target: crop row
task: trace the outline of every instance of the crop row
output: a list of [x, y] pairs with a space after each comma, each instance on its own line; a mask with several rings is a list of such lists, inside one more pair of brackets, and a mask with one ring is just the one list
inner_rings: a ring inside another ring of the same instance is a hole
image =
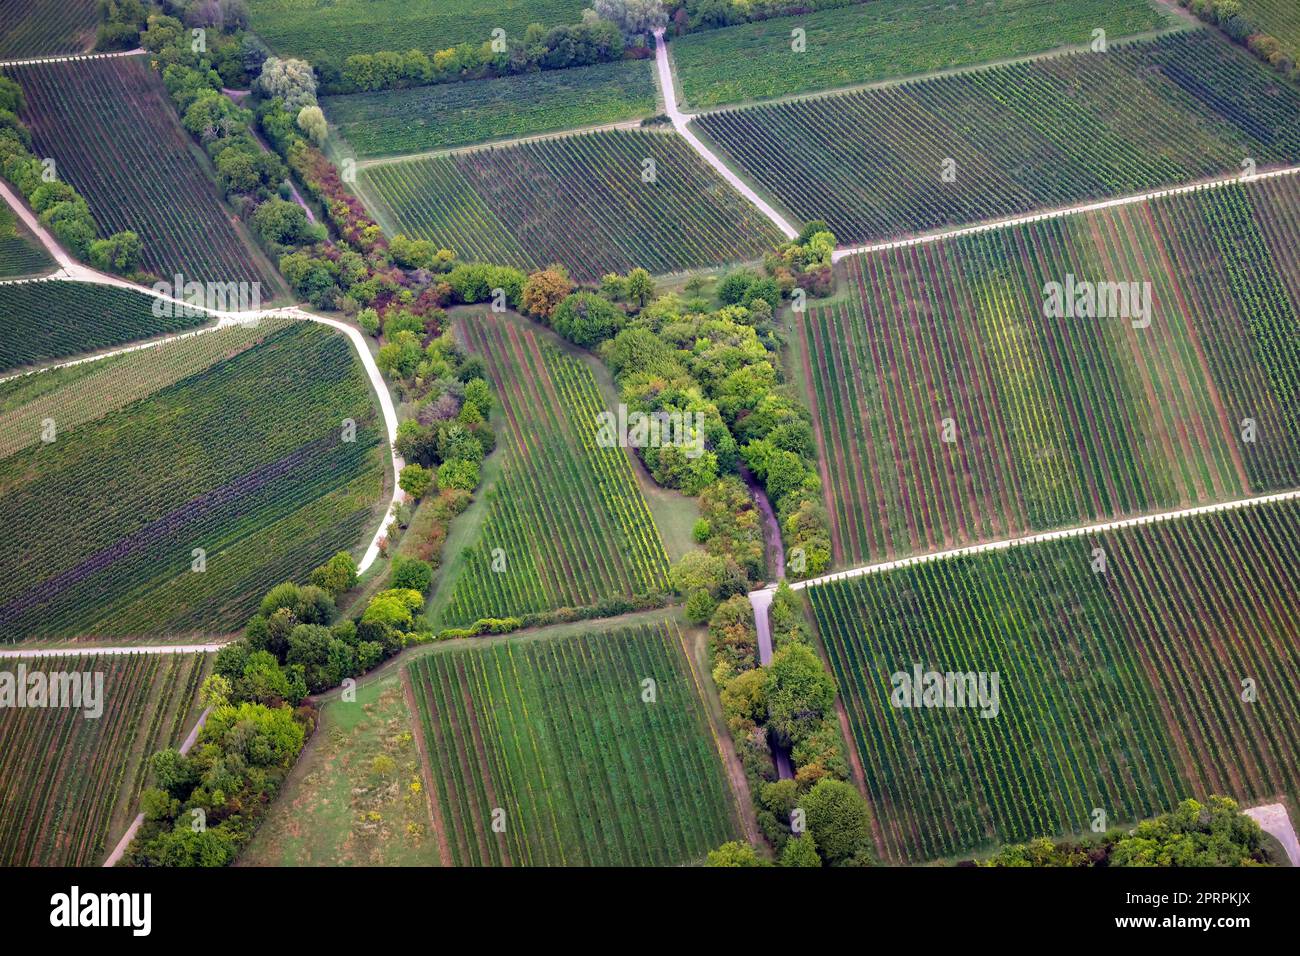
[[158, 79], [141, 56], [15, 68], [11, 75], [22, 84], [27, 104], [24, 119], [32, 131], [36, 155], [55, 159], [58, 178], [68, 181], [85, 197], [102, 231], [133, 230], [142, 239], [144, 267], [169, 281], [179, 272], [187, 280], [219, 283], [260, 281], [264, 299], [272, 299], [279, 282], [259, 262], [220, 200], [215, 182], [194, 151]]
[[1300, 92], [1214, 31], [1199, 29], [1111, 46], [1108, 53], [1073, 53], [853, 93], [707, 114], [696, 122], [746, 171], [801, 220], [825, 219], [840, 242], [861, 242], [1239, 172], [1248, 158], [1258, 167], [1300, 161]]
[[[839, 684], [888, 857], [909, 861], [948, 857], [998, 843], [1113, 826], [1153, 815], [1182, 797], [1224, 793], [1248, 802], [1295, 788], [1300, 767], [1291, 739], [1300, 723], [1300, 696], [1290, 675], [1300, 663], [1294, 607], [1300, 580], [1291, 559], [1300, 543], [1300, 508], [1285, 502], [921, 565], [827, 584], [809, 590], [819, 633]], [[903, 706], [897, 691], [917, 667], [930, 671], [998, 678], [996, 706]], [[1104, 570], [1097, 570], [1097, 548], [1107, 556]]]
[[448, 624], [468, 624], [477, 619], [596, 604], [605, 597], [646, 595], [667, 588], [667, 554], [624, 449], [597, 446], [597, 414], [604, 409], [592, 372], [581, 360], [567, 356], [529, 330], [487, 315], [464, 323], [474, 349], [484, 355], [503, 407], [507, 461], [490, 495], [487, 514], [477, 544], [462, 555], [462, 566], [444, 618]]
[[655, 132], [616, 130], [565, 136], [373, 167], [364, 171], [364, 185], [397, 230], [455, 250], [463, 259], [483, 258], [528, 269], [561, 262], [577, 280], [593, 281], [610, 272], [626, 272], [640, 265], [655, 274], [758, 257], [780, 238], [772, 225], [724, 182], [678, 137]]
[[[1084, 521], [1240, 497], [1254, 490], [1294, 486], [1300, 476], [1300, 445], [1293, 416], [1300, 364], [1295, 337], [1286, 333], [1296, 308], [1280, 275], [1300, 232], [1300, 192], [1294, 183], [1266, 183], [1216, 190], [855, 257], [845, 263], [852, 290], [849, 300], [809, 310], [798, 324], [838, 560], [860, 561], [939, 549]], [[1108, 304], [1096, 314], [1048, 315], [1047, 285], [1121, 283], [1129, 294], [1127, 313]], [[1249, 436], [1241, 425], [1248, 417], [1256, 423]]]
[[440, 806], [454, 865], [671, 865], [690, 862], [737, 832], [735, 807], [675, 623], [668, 622], [606, 633], [549, 638], [543, 641], [494, 641], [475, 647], [435, 652], [408, 665], [416, 694], [419, 724], [430, 752], [436, 792], [430, 795]]
[[[1075, 0], [1067, 5], [1054, 0], [1000, 0], [995, 4], [952, 4], [942, 0], [874, 0], [868, 3], [687, 34], [672, 41], [671, 51], [687, 105], [700, 108], [929, 73], [976, 63], [995, 61], [1062, 46], [1089, 44], [1094, 29], [1105, 28], [1109, 40], [1155, 29], [1165, 21], [1148, 0]], [[803, 49], [796, 48], [795, 28], [803, 31]]]
[[[53, 262], [29, 231], [19, 223], [13, 212], [6, 206], [0, 209], [0, 278], [22, 277], [50, 271]], [[7, 311], [0, 311], [0, 316], [7, 316]]]
[[[122, 826], [134, 814], [140, 790], [146, 781], [146, 762], [153, 750], [181, 743], [204, 665], [203, 656], [141, 654], [101, 656], [89, 652], [84, 656], [22, 660], [27, 675], [57, 673], [103, 675], [102, 715], [91, 718], [72, 708], [34, 707], [8, 709], [0, 728], [0, 807], [0, 866], [83, 866], [95, 864], [103, 854], [114, 822]], [[3, 661], [3, 669], [16, 675], [18, 660]]]

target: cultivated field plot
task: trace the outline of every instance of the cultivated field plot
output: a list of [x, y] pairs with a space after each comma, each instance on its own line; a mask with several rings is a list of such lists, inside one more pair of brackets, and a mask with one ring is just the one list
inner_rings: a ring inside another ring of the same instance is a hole
[[[869, 3], [700, 32], [673, 39], [670, 48], [686, 103], [693, 109], [781, 96], [931, 72], [1091, 42], [1094, 29], [1105, 29], [1108, 39], [1154, 30], [1168, 22], [1148, 0], [998, 0], [992, 3], [952, 3], [948, 0], [875, 0]], [[805, 48], [799, 53], [794, 49], [792, 29], [804, 29]]]
[[[1300, 508], [1285, 502], [936, 562], [814, 587], [809, 593], [823, 644], [838, 680], [877, 821], [879, 847], [890, 861], [933, 859], [1041, 835], [1086, 832], [1098, 808], [1112, 827], [1153, 816], [1186, 796], [1231, 795], [1248, 805], [1294, 791], [1300, 780], [1300, 753], [1293, 744], [1300, 721], [1300, 692], [1293, 677], [1300, 664], [1300, 625], [1294, 613], [1300, 587], [1295, 556], [1300, 545]], [[971, 708], [901, 708], [891, 702], [897, 672], [911, 676], [917, 663], [926, 671], [998, 673], [998, 713], [987, 719]], [[1095, 573], [1093, 548], [1105, 550], [1105, 572]], [[1248, 686], [1258, 691], [1253, 703], [1242, 700]]]
[[148, 758], [156, 751], [181, 744], [198, 718], [197, 691], [207, 666], [206, 655], [85, 655], [77, 657], [0, 659], [0, 670], [29, 678], [34, 674], [103, 675], [101, 716], [86, 718], [84, 709], [45, 707], [6, 708], [0, 727], [0, 866], [94, 866], [102, 861], [138, 811], [138, 797], [148, 778]]
[[329, 120], [352, 147], [358, 157], [426, 151], [552, 131], [648, 117], [657, 112], [652, 60], [630, 60], [481, 81], [448, 83], [409, 89], [328, 97], [321, 102]]
[[487, 5], [477, 0], [447, 0], [436, 5], [396, 0], [248, 0], [252, 30], [280, 54], [304, 56], [315, 64], [324, 58], [340, 66], [349, 54], [420, 49], [428, 53], [466, 42], [477, 47], [492, 40], [492, 30], [503, 29], [509, 37], [521, 38], [528, 25], [537, 22], [548, 28], [581, 21], [584, 0], [501, 0]]
[[[1294, 333], [1300, 286], [1293, 250], [1300, 239], [1300, 182], [1288, 176], [1248, 186], [1234, 186], [847, 259], [848, 300], [809, 310], [798, 323], [810, 403], [814, 410], [836, 561], [859, 563], [1121, 515], [1169, 509], [1300, 485], [1300, 439], [1295, 400], [1300, 391], [1300, 351]], [[1047, 283], [1069, 284], [1137, 283], [1131, 315], [1049, 317], [1045, 313]], [[1149, 325], [1139, 309], [1143, 286], [1149, 287]], [[1253, 441], [1244, 436], [1245, 419], [1255, 421]]]
[[123, 289], [86, 283], [52, 281], [0, 285], [0, 371], [117, 345], [127, 342], [196, 327], [208, 320], [202, 312], [180, 309], [158, 309], [164, 314], [154, 315], [154, 297]]
[[865, 91], [707, 114], [695, 122], [799, 220], [824, 219], [841, 242], [856, 243], [1240, 172], [1248, 158], [1260, 168], [1300, 161], [1300, 91], [1212, 30], [1199, 29], [1110, 46], [1108, 53], [1072, 53]]
[[[13, 278], [33, 275], [52, 270], [54, 263], [38, 241], [6, 204], [0, 207], [0, 278]], [[5, 315], [0, 311], [0, 320]]]
[[1273, 36], [1283, 43], [1293, 60], [1300, 56], [1300, 6], [1291, 0], [1243, 0], [1241, 5], [1248, 20], [1265, 33]]
[[31, 128], [36, 154], [56, 159], [58, 176], [73, 185], [85, 197], [104, 234], [130, 228], [143, 239], [145, 268], [170, 281], [178, 272], [189, 282], [262, 282], [262, 298], [270, 300], [280, 285], [267, 266], [262, 265], [220, 201], [215, 181], [195, 153], [156, 74], [151, 72], [143, 56], [34, 65], [12, 68], [8, 74], [23, 86], [27, 105], [23, 118]]
[[0, 21], [5, 25], [0, 37], [0, 59], [18, 59], [54, 54], [78, 53], [92, 49], [99, 23], [98, 0], [0, 0]]
[[[231, 632], [243, 623], [271, 582], [300, 579], [334, 552], [361, 545], [383, 487], [382, 426], [368, 380], [347, 339], [313, 324], [265, 320], [257, 328], [224, 329], [108, 360], [18, 379], [0, 388], [0, 518], [11, 546], [0, 558], [0, 631], [9, 641], [31, 636], [98, 635], [120, 637]], [[356, 441], [343, 440], [346, 419], [356, 422]]]
[[[665, 622], [603, 633], [524, 640], [498, 640], [433, 653], [412, 662], [406, 671], [415, 691], [417, 714], [435, 781], [437, 811], [453, 865], [675, 865], [693, 861], [740, 832], [736, 809], [694, 675], [674, 623]], [[642, 700], [648, 686], [654, 691], [654, 703]]]
[[505, 426], [500, 433], [506, 459], [495, 487], [488, 491], [487, 513], [476, 546], [461, 555], [455, 586], [441, 618], [443, 624], [471, 624], [477, 619], [593, 605], [604, 598], [653, 594], [667, 589], [667, 555], [625, 449], [597, 445], [598, 414], [606, 409], [590, 368], [532, 332], [505, 319], [486, 314], [466, 320], [462, 326], [473, 350], [485, 357], [496, 394], [500, 397]]
[[360, 169], [358, 180], [380, 217], [397, 232], [434, 241], [469, 261], [482, 260], [535, 269], [559, 261], [578, 280], [594, 281], [607, 272], [626, 272], [639, 265], [656, 274], [759, 257], [781, 238], [771, 223], [737, 194], [678, 137], [658, 132], [600, 131]]

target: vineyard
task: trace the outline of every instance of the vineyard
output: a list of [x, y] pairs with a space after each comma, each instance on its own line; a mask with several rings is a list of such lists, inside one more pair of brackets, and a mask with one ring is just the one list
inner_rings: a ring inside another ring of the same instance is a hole
[[221, 202], [214, 179], [192, 147], [159, 80], [142, 57], [120, 58], [20, 67], [8, 71], [22, 86], [28, 103], [23, 118], [31, 130], [37, 155], [55, 159], [58, 176], [73, 185], [86, 199], [103, 233], [129, 229], [137, 233], [143, 242], [143, 267], [169, 281], [179, 272], [188, 280], [219, 283], [260, 281], [263, 300], [272, 300], [281, 282], [253, 250]]
[[45, 55], [83, 52], [93, 47], [99, 19], [97, 0], [0, 0], [0, 17], [6, 26], [0, 37], [0, 59], [18, 59]]
[[155, 316], [152, 309], [156, 299], [127, 290], [91, 284], [59, 281], [0, 285], [0, 371], [84, 352], [90, 352], [138, 339], [148, 338], [202, 325], [206, 319], [203, 313], [177, 309], [174, 315]]
[[1247, 19], [1265, 33], [1274, 36], [1283, 43], [1293, 60], [1300, 55], [1300, 7], [1291, 0], [1243, 0], [1242, 7]]
[[321, 102], [329, 119], [359, 157], [425, 151], [565, 129], [647, 117], [656, 111], [656, 94], [650, 61], [630, 60], [471, 82], [448, 83], [402, 90], [328, 97]]
[[[687, 105], [696, 109], [921, 74], [1032, 53], [1063, 46], [1084, 46], [1091, 41], [1093, 29], [1105, 28], [1110, 39], [1158, 29], [1167, 21], [1148, 0], [1001, 0], [994, 4], [953, 4], [945, 0], [877, 0], [865, 4], [693, 33], [674, 39], [670, 46]], [[805, 48], [796, 52], [791, 34], [796, 27], [805, 31]]]
[[461, 326], [474, 351], [484, 356], [496, 394], [500, 396], [505, 425], [501, 438], [506, 458], [495, 486], [488, 491], [487, 513], [477, 543], [461, 555], [453, 592], [445, 596], [441, 624], [468, 625], [479, 619], [595, 605], [603, 599], [655, 594], [667, 589], [667, 555], [625, 449], [597, 446], [597, 415], [606, 409], [590, 369], [581, 360], [565, 355], [530, 329], [489, 313], [466, 320]]
[[[811, 309], [797, 323], [808, 396], [814, 414], [836, 561], [864, 562], [1023, 534], [1028, 531], [1227, 499], [1300, 483], [1300, 434], [1294, 409], [1300, 383], [1300, 353], [1293, 333], [1300, 279], [1292, 251], [1300, 237], [1300, 183], [1285, 177], [859, 256], [845, 260], [848, 299]], [[1130, 316], [1046, 316], [1045, 288], [1072, 281], [1137, 283]], [[1257, 422], [1253, 441], [1239, 433], [1246, 417]], [[1144, 284], [1149, 291], [1148, 314], [1138, 308]], [[1291, 277], [1290, 301], [1280, 271]]]
[[317, 0], [248, 0], [251, 27], [277, 54], [302, 56], [313, 62], [325, 57], [339, 65], [351, 54], [418, 49], [428, 53], [464, 42], [479, 46], [491, 40], [493, 29], [505, 29], [507, 36], [521, 36], [529, 24], [539, 23], [548, 28], [580, 21], [584, 0], [503, 0], [489, 5], [471, 0], [447, 0], [436, 5], [415, 3], [410, 0], [336, 0], [327, 4]]
[[841, 242], [856, 243], [1240, 172], [1249, 157], [1258, 168], [1300, 161], [1300, 91], [1213, 30], [1200, 29], [1111, 46], [1108, 53], [1072, 53], [864, 91], [703, 115], [695, 124], [800, 220], [824, 219]]
[[[366, 374], [345, 338], [315, 325], [283, 321], [213, 332], [107, 361], [14, 380], [0, 390], [0, 439], [7, 453], [0, 463], [0, 517], [11, 545], [0, 557], [0, 632], [10, 639], [39, 636], [229, 633], [242, 624], [272, 581], [297, 580], [338, 550], [355, 548], [369, 532], [383, 483], [382, 426]], [[355, 441], [348, 441], [345, 430], [347, 419], [356, 422]], [[171, 363], [185, 366], [178, 377]]]
[[534, 269], [559, 261], [579, 280], [594, 281], [607, 272], [626, 272], [640, 265], [655, 274], [758, 257], [781, 238], [771, 223], [728, 187], [679, 137], [648, 131], [599, 131], [360, 169], [358, 180], [383, 223], [412, 237], [430, 239], [467, 260], [481, 260]]
[[[52, 268], [53, 263], [40, 244], [25, 226], [20, 222], [7, 205], [0, 206], [0, 278], [22, 277], [42, 273]], [[4, 312], [0, 312], [0, 319], [5, 318]]]
[[[1188, 795], [1230, 794], [1248, 804], [1293, 791], [1300, 781], [1300, 756], [1292, 742], [1300, 725], [1300, 697], [1293, 676], [1300, 663], [1300, 628], [1293, 612], [1300, 584], [1293, 557], [1300, 544], [1300, 511], [1295, 502], [1283, 502], [919, 565], [815, 587], [809, 593], [825, 651], [836, 674], [878, 823], [878, 846], [888, 860], [945, 858], [1000, 842], [1088, 830], [1098, 809], [1112, 827], [1152, 816]], [[997, 714], [986, 719], [975, 709], [898, 708], [893, 675], [919, 665], [926, 671], [999, 674]], [[1105, 555], [1104, 571], [1096, 571], [1096, 547]], [[1258, 689], [1256, 701], [1242, 699], [1248, 685]]]
[[521, 641], [499, 640], [429, 654], [412, 662], [406, 669], [417, 699], [417, 716], [435, 779], [437, 812], [447, 836], [453, 865], [584, 865], [588, 866], [677, 865], [697, 860], [718, 843], [735, 838], [739, 830], [734, 799], [720, 765], [719, 751], [676, 623], [664, 622], [609, 632]]
[[[205, 670], [205, 655], [90, 655], [21, 660], [26, 673], [102, 674], [102, 716], [87, 719], [83, 710], [31, 707], [8, 709], [0, 727], [0, 866], [93, 866], [100, 862], [137, 812], [139, 794], [148, 781], [148, 756], [159, 750], [180, 744], [198, 719], [197, 692]], [[18, 675], [18, 659], [0, 659], [0, 669]]]

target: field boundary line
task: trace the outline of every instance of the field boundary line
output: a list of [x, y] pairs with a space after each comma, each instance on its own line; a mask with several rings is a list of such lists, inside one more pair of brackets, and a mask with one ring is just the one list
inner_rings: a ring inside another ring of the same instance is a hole
[[663, 28], [654, 31], [656, 47], [656, 73], [666, 112], [675, 130], [701, 158], [719, 174], [722, 178], [761, 212], [789, 239], [798, 237], [798, 231], [768, 203], [764, 200], [716, 155], [706, 147], [689, 128], [689, 122], [694, 118], [694, 114], [684, 114], [678, 108], [671, 63], [668, 57]]
[[147, 51], [141, 47], [126, 51], [102, 52], [95, 52], [75, 54], [57, 54], [31, 58], [5, 61], [0, 61], [0, 68], [28, 66], [55, 63], [87, 61], [144, 55]]
[[1275, 178], [1300, 174], [1300, 164], [1248, 175], [1236, 174], [1189, 184], [1064, 207], [903, 238], [837, 249], [832, 254], [832, 262], [838, 262], [847, 257], [938, 242], [943, 240], [1127, 206], [1169, 197], [1216, 189], [1236, 184], [1248, 184]]
[[[1284, 501], [1300, 499], [1300, 489], [1283, 492], [1125, 518], [1005, 539], [883, 562], [859, 566], [791, 584], [792, 589], [801, 590], [832, 582], [911, 567], [933, 562], [1054, 541], [1080, 537], [1149, 524], [1153, 524]], [[758, 591], [773, 591], [771, 587]]]
[[397, 481], [405, 462], [392, 445], [396, 441], [398, 418], [390, 391], [359, 329], [344, 322], [310, 313], [295, 305], [273, 309], [248, 311], [224, 311], [191, 304], [151, 288], [99, 272], [75, 261], [55, 240], [5, 182], [0, 181], [0, 194], [14, 211], [53, 256], [62, 269], [49, 278], [61, 281], [75, 281], [110, 286], [138, 292], [181, 308], [204, 313], [218, 319], [215, 325], [67, 362], [26, 371], [0, 380], [0, 384], [11, 379], [55, 368], [108, 358], [125, 352], [158, 346], [177, 339], [200, 334], [230, 325], [252, 323], [267, 317], [281, 316], [327, 325], [345, 335], [353, 346], [366, 372], [379, 403], [386, 431], [390, 463], [393, 469], [393, 495], [385, 514], [358, 564], [358, 573], [364, 573], [379, 557], [379, 542], [406, 497]]

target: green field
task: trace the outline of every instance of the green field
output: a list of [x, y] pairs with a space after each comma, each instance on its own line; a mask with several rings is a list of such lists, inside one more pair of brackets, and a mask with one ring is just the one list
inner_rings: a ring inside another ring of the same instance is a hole
[[[1108, 826], [1132, 825], [1189, 796], [1230, 795], [1246, 806], [1275, 800], [1300, 786], [1300, 753], [1293, 743], [1300, 726], [1300, 694], [1293, 676], [1300, 665], [1300, 623], [1294, 613], [1300, 581], [1294, 557], [1300, 547], [1300, 507], [1291, 501], [917, 565], [819, 586], [809, 592], [822, 642], [837, 677], [879, 831], [878, 848], [887, 861], [936, 859], [1043, 835], [1087, 832], [1101, 810]], [[926, 671], [999, 675], [997, 713], [985, 719], [973, 708], [900, 708], [894, 674], [911, 674], [918, 663]], [[1105, 571], [1094, 572], [1096, 547], [1106, 554]]]
[[[1149, 0], [958, 0], [876, 0], [863, 4], [688, 34], [671, 41], [670, 48], [686, 105], [696, 109], [915, 75], [1092, 42], [1092, 30], [1105, 28], [1108, 40], [1161, 28], [1168, 21]], [[796, 27], [805, 30], [806, 47], [802, 53], [792, 49], [792, 32]]]
[[328, 97], [321, 102], [329, 120], [359, 157], [426, 151], [566, 129], [648, 117], [656, 113], [656, 91], [651, 60], [625, 60], [603, 64], [471, 82], [456, 82], [403, 90]]
[[248, 0], [251, 28], [279, 54], [303, 56], [314, 62], [325, 57], [340, 65], [351, 54], [420, 49], [427, 53], [467, 42], [477, 46], [489, 41], [494, 28], [520, 38], [529, 24], [538, 23], [548, 27], [580, 22], [583, 0], [503, 0], [490, 4], [466, 0], [449, 0], [435, 5], [404, 0]]
[[1111, 44], [1108, 53], [1073, 53], [851, 93], [706, 114], [695, 123], [799, 220], [824, 219], [841, 243], [859, 243], [1237, 173], [1249, 157], [1258, 168], [1300, 162], [1300, 90], [1280, 79], [1276, 72], [1211, 29], [1195, 29], [1144, 41]]
[[[50, 270], [54, 263], [36, 238], [18, 219], [6, 204], [0, 207], [0, 279], [35, 275]], [[9, 318], [4, 312], [0, 312], [0, 318]]]
[[0, 0], [0, 20], [4, 25], [0, 35], [0, 59], [17, 59], [46, 55], [85, 52], [93, 47], [99, 21], [98, 0]]
[[504, 426], [498, 431], [505, 460], [495, 486], [488, 490], [487, 513], [476, 543], [460, 554], [452, 591], [435, 600], [441, 625], [468, 625], [479, 619], [596, 605], [604, 599], [653, 595], [667, 589], [667, 558], [660, 535], [636, 480], [627, 450], [596, 445], [597, 414], [605, 408], [590, 368], [523, 324], [486, 313], [464, 319], [461, 326], [473, 352], [484, 356], [495, 393], [500, 399]]
[[[0, 388], [0, 518], [11, 546], [0, 558], [0, 632], [6, 637], [98, 635], [118, 637], [228, 633], [241, 626], [271, 582], [297, 580], [338, 550], [359, 548], [371, 530], [384, 481], [382, 425], [368, 379], [346, 338], [313, 324], [265, 320], [254, 330], [239, 327], [204, 333], [189, 340], [75, 368], [20, 378]], [[343, 441], [344, 420], [356, 421], [356, 441]]]
[[[1300, 240], [1300, 177], [1288, 176], [849, 258], [843, 265], [849, 297], [798, 316], [797, 334], [816, 427], [835, 560], [860, 563], [1147, 511], [1172, 509], [1300, 486], [1300, 430], [1295, 399], [1300, 393], [1300, 347], [1293, 330], [1300, 299], [1300, 268], [1292, 251]], [[1136, 283], [1149, 289], [1150, 316], [1045, 317], [1044, 287], [1075, 281]], [[1247, 418], [1256, 424], [1251, 441], [1241, 434]]]
[[0, 731], [0, 866], [96, 866], [109, 853], [138, 810], [138, 795], [148, 781], [148, 758], [159, 750], [180, 745], [198, 719], [197, 692], [207, 665], [207, 655], [96, 655], [89, 653], [78, 656], [21, 659], [0, 658], [0, 670], [16, 674], [21, 663], [27, 674], [102, 674], [102, 715], [91, 718], [82, 710], [48, 707], [6, 708]]
[[593, 132], [360, 168], [358, 183], [378, 220], [392, 231], [433, 241], [468, 261], [486, 261], [532, 269], [559, 261], [576, 279], [596, 282], [603, 274], [643, 267], [655, 274], [758, 258], [781, 238], [770, 222], [726, 184], [680, 137], [660, 132], [622, 130]]
[[665, 622], [584, 635], [494, 640], [436, 651], [411, 662], [406, 669], [417, 701], [417, 721], [428, 751], [435, 792], [437, 824], [445, 835], [452, 865], [585, 866], [676, 865], [700, 860], [710, 848], [739, 835], [737, 804], [724, 773], [696, 674], [688, 661], [677, 624]]
[[59, 281], [0, 285], [0, 371], [109, 347], [136, 340], [196, 327], [208, 321], [205, 313], [166, 309], [164, 315], [154, 315], [155, 298], [123, 289], [90, 284]]

